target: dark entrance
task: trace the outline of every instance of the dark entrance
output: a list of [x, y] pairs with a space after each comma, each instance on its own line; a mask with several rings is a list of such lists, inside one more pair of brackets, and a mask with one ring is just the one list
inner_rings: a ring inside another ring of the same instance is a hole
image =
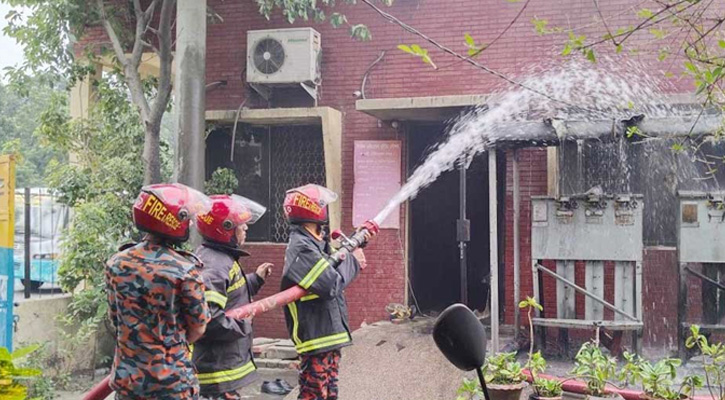
[[[422, 191], [410, 204], [410, 276], [414, 295], [422, 312], [440, 311], [449, 305], [460, 301], [460, 268], [459, 249], [456, 234], [456, 222], [459, 217], [459, 172], [455, 170], [444, 173], [433, 183]], [[467, 172], [467, 215], [471, 223], [471, 241], [468, 246], [468, 306], [483, 311], [487, 304], [490, 271], [489, 244], [488, 155], [483, 153], [474, 158]], [[408, 142], [409, 166], [410, 173], [423, 161], [433, 145], [443, 138], [444, 127], [440, 125], [414, 125], [409, 128]], [[500, 154], [497, 168], [499, 187], [499, 238], [503, 237], [503, 191], [505, 180], [505, 158]], [[499, 260], [502, 265], [502, 254], [499, 250]], [[499, 285], [502, 299], [503, 286]]]

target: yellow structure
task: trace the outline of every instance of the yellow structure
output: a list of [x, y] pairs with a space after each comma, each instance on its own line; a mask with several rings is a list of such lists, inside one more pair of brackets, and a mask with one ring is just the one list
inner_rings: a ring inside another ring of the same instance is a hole
[[14, 267], [13, 262], [14, 228], [15, 200], [15, 160], [13, 155], [1, 155], [0, 160], [0, 347], [12, 348], [13, 318]]

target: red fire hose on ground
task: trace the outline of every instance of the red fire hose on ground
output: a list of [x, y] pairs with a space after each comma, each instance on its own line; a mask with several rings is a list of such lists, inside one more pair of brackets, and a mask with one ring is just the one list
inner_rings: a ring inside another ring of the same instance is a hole
[[[298, 300], [307, 294], [306, 290], [299, 286], [294, 286], [290, 288], [271, 296], [231, 310], [229, 310], [225, 313], [229, 318], [238, 319], [252, 318], [257, 315], [267, 312]], [[341, 239], [341, 248], [330, 257], [336, 265], [343, 261], [346, 257], [356, 249], [366, 244], [365, 238], [369, 231], [377, 233], [379, 229], [378, 225], [373, 221], [369, 221], [364, 224], [362, 229], [358, 231], [349, 238], [344, 236], [338, 231], [333, 232], [332, 236], [333, 240]], [[111, 376], [107, 376], [83, 396], [82, 400], [103, 400], [113, 393], [113, 389], [109, 385]]]
[[[558, 380], [562, 382], [562, 391], [580, 394], [587, 394], [587, 384], [581, 381], [570, 379], [565, 379], [554, 376], [540, 374], [536, 376], [539, 378], [551, 380]], [[609, 393], [617, 394], [626, 400], [641, 400], [645, 398], [642, 391], [627, 389], [621, 389], [610, 386], [606, 387]], [[715, 400], [710, 396], [695, 396], [689, 399], [692, 400]], [[529, 371], [523, 371], [527, 377], [527, 381], [532, 382], [532, 378]]]

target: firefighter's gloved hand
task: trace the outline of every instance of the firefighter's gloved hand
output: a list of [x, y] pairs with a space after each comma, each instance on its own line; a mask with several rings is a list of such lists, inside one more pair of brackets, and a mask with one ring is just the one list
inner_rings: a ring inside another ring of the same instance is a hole
[[367, 265], [365, 256], [363, 250], [360, 248], [356, 248], [352, 253], [352, 254], [357, 260], [360, 265], [360, 269], [365, 269]]
[[256, 274], [261, 278], [266, 281], [268, 277], [272, 274], [272, 267], [275, 266], [271, 263], [262, 263], [262, 264], [258, 266], [256, 270]]

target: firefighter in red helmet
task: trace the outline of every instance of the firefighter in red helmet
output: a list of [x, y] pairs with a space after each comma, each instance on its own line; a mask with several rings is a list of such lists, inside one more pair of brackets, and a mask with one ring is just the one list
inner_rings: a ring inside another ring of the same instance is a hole
[[[288, 331], [301, 358], [299, 378], [300, 391], [298, 399], [311, 400], [338, 400], [338, 373], [341, 348], [352, 344], [351, 332], [348, 321], [347, 306], [343, 291], [357, 276], [366, 265], [365, 257], [361, 249], [354, 250], [353, 257], [347, 257], [336, 267], [331, 263], [329, 242], [325, 233], [329, 220], [328, 205], [337, 200], [337, 194], [319, 185], [309, 184], [288, 191], [283, 206], [285, 215], [291, 226], [281, 285], [282, 291], [296, 284], [309, 291], [309, 295], [287, 305], [285, 315]], [[372, 231], [366, 239], [371, 239]]]
[[236, 391], [256, 379], [256, 368], [252, 353], [252, 320], [236, 320], [226, 317], [225, 311], [251, 302], [253, 297], [260, 289], [271, 272], [272, 264], [264, 263], [257, 267], [256, 272], [247, 275], [240, 266], [242, 257], [250, 255], [241, 248], [245, 241], [248, 225], [255, 223], [267, 210], [255, 202], [237, 195], [211, 196], [212, 207], [209, 213], [197, 215], [196, 227], [203, 239], [203, 243], [196, 251], [205, 266], [202, 275], [206, 288], [205, 297], [211, 311], [211, 320], [204, 335], [196, 344], [193, 351], [193, 360], [197, 368], [202, 396], [207, 399], [241, 399]]
[[116, 399], [198, 399], [199, 388], [188, 346], [202, 336], [209, 320], [209, 311], [205, 301], [203, 284], [199, 271], [201, 263], [194, 255], [178, 250], [174, 247], [188, 239], [191, 220], [200, 212], [206, 212], [210, 204], [206, 196], [181, 184], [158, 184], [144, 187], [133, 206], [133, 219], [137, 228], [146, 234], [140, 243], [125, 246], [107, 262], [106, 282], [110, 319], [115, 331], [116, 345], [110, 384], [116, 392]]

